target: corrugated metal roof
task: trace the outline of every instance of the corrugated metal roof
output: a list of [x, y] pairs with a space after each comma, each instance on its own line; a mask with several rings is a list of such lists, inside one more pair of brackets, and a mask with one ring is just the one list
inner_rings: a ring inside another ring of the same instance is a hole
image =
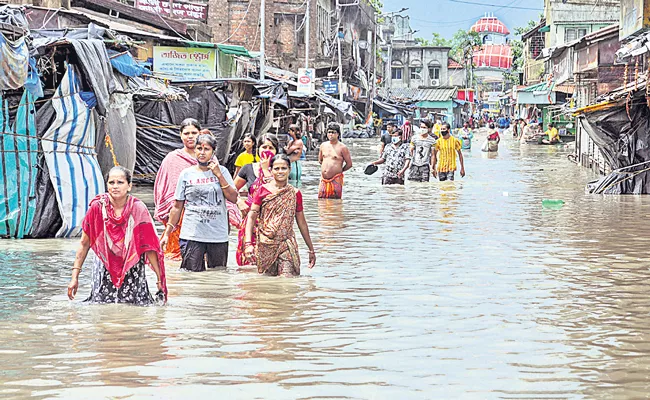
[[397, 88], [388, 90], [386, 89], [380, 90], [380, 94], [393, 100], [412, 102], [425, 101], [448, 101], [456, 97], [457, 89], [456, 87], [439, 87], [437, 88]]

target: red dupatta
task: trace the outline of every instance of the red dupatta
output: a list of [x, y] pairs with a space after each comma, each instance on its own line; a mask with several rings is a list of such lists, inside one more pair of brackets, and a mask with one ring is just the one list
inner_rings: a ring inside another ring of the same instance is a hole
[[137, 264], [144, 253], [152, 250], [157, 253], [160, 272], [160, 278], [165, 295], [167, 299], [167, 292], [164, 263], [164, 257], [153, 222], [145, 203], [130, 195], [126, 203], [121, 216], [117, 217], [109, 200], [108, 194], [104, 193], [99, 195], [92, 200], [82, 224], [83, 231], [89, 236], [91, 248], [103, 264], [110, 274], [112, 283], [119, 288], [123, 284], [126, 273]]

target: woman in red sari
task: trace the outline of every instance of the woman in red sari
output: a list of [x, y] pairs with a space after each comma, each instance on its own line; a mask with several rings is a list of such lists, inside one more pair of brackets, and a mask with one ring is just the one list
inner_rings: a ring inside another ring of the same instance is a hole
[[[238, 245], [236, 255], [237, 264], [241, 266], [249, 264], [244, 256], [245, 248], [244, 243], [247, 220], [247, 214], [252, 204], [254, 195], [260, 187], [274, 179], [269, 166], [270, 159], [277, 153], [278, 147], [278, 140], [268, 134], [260, 137], [257, 150], [260, 161], [255, 163], [249, 164], [242, 167], [234, 181], [236, 189], [239, 191], [246, 185], [248, 185], [248, 195], [246, 200], [238, 199], [238, 205], [242, 213], [243, 219], [239, 229], [238, 238]], [[256, 244], [255, 232], [249, 241], [254, 245]]]
[[[278, 154], [271, 159], [270, 165], [274, 180], [264, 185], [255, 193], [249, 213], [246, 227], [245, 254], [247, 260], [256, 262], [258, 272], [276, 276], [300, 276], [300, 261], [297, 242], [293, 228], [295, 221], [298, 225], [301, 234], [309, 249], [309, 268], [313, 268], [316, 261], [316, 256], [303, 210], [301, 191], [288, 184], [291, 162], [285, 154]], [[250, 243], [257, 220], [257, 244]]]
[[[108, 193], [99, 195], [91, 201], [88, 211], [82, 224], [83, 233], [72, 270], [72, 278], [68, 286], [68, 297], [73, 300], [78, 290], [78, 277], [89, 250], [92, 249], [96, 256], [93, 264], [91, 293], [87, 301], [94, 303], [128, 303], [142, 306], [165, 302], [167, 297], [164, 263], [164, 255], [160, 246], [151, 215], [143, 202], [130, 195], [132, 175], [130, 171], [122, 167], [115, 167], [110, 170], [107, 183]], [[149, 264], [157, 277], [157, 287], [156, 300], [151, 296], [145, 276], [145, 264]]]

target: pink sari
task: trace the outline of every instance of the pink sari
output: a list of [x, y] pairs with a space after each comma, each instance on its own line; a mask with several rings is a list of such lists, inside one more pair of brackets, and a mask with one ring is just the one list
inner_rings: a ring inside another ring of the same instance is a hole
[[[239, 225], [238, 240], [238, 244], [236, 254], [236, 261], [239, 266], [249, 265], [244, 256], [245, 246], [245, 234], [248, 217], [248, 213], [243, 217], [240, 227]], [[260, 167], [258, 177], [249, 189], [247, 200], [245, 201], [248, 207], [252, 206], [253, 197], [256, 191], [264, 185], [264, 175], [260, 164]], [[251, 242], [255, 247], [256, 243], [256, 225], [254, 225], [253, 236]]]

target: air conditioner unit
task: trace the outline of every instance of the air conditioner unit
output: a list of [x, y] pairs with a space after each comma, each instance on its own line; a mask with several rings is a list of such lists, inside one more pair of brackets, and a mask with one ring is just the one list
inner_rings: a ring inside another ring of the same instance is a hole
[[440, 86], [440, 79], [431, 79], [430, 84], [431, 82], [431, 86]]

